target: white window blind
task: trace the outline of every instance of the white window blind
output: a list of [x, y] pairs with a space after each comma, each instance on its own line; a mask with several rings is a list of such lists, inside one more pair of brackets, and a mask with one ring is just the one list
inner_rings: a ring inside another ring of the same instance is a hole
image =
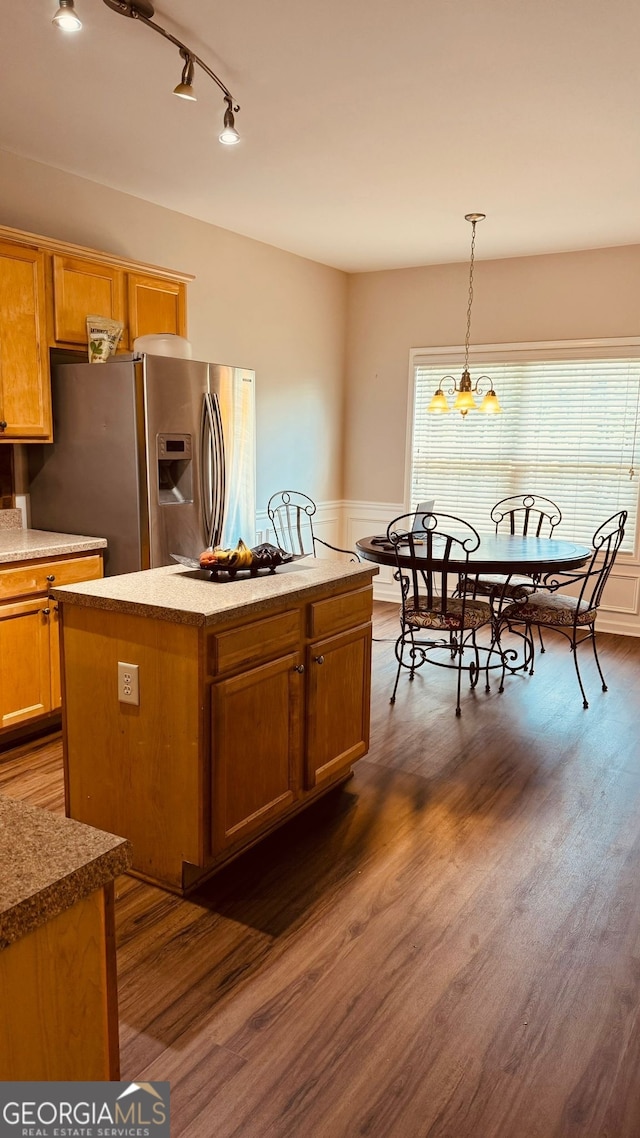
[[639, 455], [633, 453], [640, 388], [640, 352], [635, 348], [635, 358], [584, 358], [588, 350], [575, 348], [573, 358], [539, 358], [540, 348], [528, 360], [526, 347], [512, 346], [492, 359], [486, 357], [469, 365], [473, 382], [481, 374], [490, 374], [505, 414], [494, 416], [471, 412], [464, 418], [453, 410], [444, 415], [427, 414], [427, 408], [442, 376], [456, 366], [441, 357], [434, 364], [414, 355], [414, 390], [410, 482], [411, 505], [435, 497], [437, 510], [463, 517], [483, 533], [490, 529], [490, 510], [495, 503], [511, 494], [536, 493], [552, 499], [562, 510], [562, 521], [555, 535], [589, 544], [598, 525], [623, 507], [629, 514], [623, 549], [633, 552], [638, 512], [638, 474], [630, 479], [630, 468], [640, 463]]

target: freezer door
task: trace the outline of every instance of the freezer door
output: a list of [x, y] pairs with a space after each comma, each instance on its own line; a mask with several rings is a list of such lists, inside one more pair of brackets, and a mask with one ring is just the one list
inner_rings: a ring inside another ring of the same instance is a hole
[[224, 502], [222, 525], [217, 543], [225, 547], [235, 546], [240, 538], [248, 545], [255, 545], [255, 510], [256, 450], [255, 409], [255, 373], [250, 370], [225, 365], [209, 364], [209, 389], [213, 399], [217, 401], [222, 429], [225, 469], [213, 472], [213, 501], [222, 494]]
[[203, 405], [208, 389], [208, 364], [195, 361], [146, 355], [142, 359], [142, 376], [145, 413], [145, 445], [147, 461], [149, 546], [151, 567], [171, 564], [171, 553], [194, 558], [209, 544], [203, 523], [202, 481], [200, 463]]

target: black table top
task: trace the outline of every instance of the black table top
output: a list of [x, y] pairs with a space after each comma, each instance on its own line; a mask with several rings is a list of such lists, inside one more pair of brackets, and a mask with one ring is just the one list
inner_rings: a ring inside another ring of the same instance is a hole
[[[590, 547], [559, 539], [516, 536], [492, 533], [481, 536], [481, 541], [477, 550], [469, 555], [468, 567], [475, 573], [497, 573], [507, 575], [518, 573], [530, 575], [573, 570], [584, 565], [593, 553]], [[372, 536], [358, 539], [356, 545], [362, 557], [379, 564], [396, 566], [395, 548], [389, 543], [372, 543]], [[467, 564], [464, 555], [460, 560], [461, 567]], [[416, 553], [419, 557], [422, 547], [417, 545]], [[455, 556], [449, 561], [455, 565], [457, 560]], [[380, 539], [385, 535], [371, 535]]]

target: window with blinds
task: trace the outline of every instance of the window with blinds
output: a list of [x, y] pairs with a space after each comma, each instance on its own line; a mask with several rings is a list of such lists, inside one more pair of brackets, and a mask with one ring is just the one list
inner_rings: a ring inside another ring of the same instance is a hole
[[486, 372], [492, 379], [505, 414], [490, 416], [471, 411], [464, 419], [458, 411], [443, 415], [427, 414], [427, 407], [443, 375], [457, 366], [452, 357], [426, 358], [426, 353], [412, 353], [414, 388], [409, 480], [412, 509], [419, 501], [435, 497], [437, 510], [463, 517], [480, 531], [487, 531], [492, 505], [508, 495], [530, 492], [551, 498], [562, 510], [562, 521], [556, 536], [589, 543], [599, 524], [624, 507], [629, 514], [623, 550], [634, 551], [638, 508], [638, 474], [629, 475], [640, 459], [636, 452], [640, 432], [637, 425], [640, 396], [640, 344], [633, 344], [633, 353], [628, 349], [603, 355], [604, 348], [576, 346], [549, 347], [547, 359], [541, 347], [514, 346], [496, 349], [492, 359], [483, 348], [470, 364], [472, 382]]

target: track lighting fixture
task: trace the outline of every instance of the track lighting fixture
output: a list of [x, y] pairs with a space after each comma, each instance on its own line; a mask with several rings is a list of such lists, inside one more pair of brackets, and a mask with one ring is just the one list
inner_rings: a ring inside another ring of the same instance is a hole
[[75, 11], [74, 4], [74, 0], [60, 0], [59, 7], [51, 22], [60, 29], [66, 32], [78, 30], [83, 26]]
[[[234, 145], [240, 141], [240, 136], [235, 126], [235, 115], [240, 109], [239, 105], [234, 103], [233, 97], [224, 83], [198, 55], [154, 20], [154, 7], [150, 0], [102, 0], [106, 5], [120, 14], [131, 18], [152, 29], [177, 47], [184, 64], [180, 82], [174, 89], [174, 94], [189, 101], [197, 101], [193, 86], [194, 69], [196, 64], [210, 77], [222, 92], [226, 106], [223, 123], [223, 128], [218, 140], [225, 145]], [[82, 26], [80, 20], [75, 13], [74, 0], [59, 0], [60, 6], [52, 22], [65, 30], [76, 30]]]

